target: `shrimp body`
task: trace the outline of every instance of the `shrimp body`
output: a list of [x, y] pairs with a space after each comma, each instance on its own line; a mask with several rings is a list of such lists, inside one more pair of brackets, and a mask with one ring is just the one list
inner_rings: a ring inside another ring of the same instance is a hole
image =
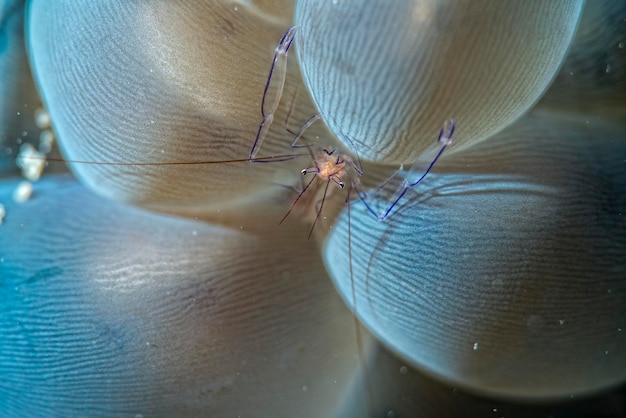
[[345, 179], [350, 176], [349, 170], [351, 168], [360, 173], [362, 172], [354, 163], [351, 157], [346, 154], [338, 153], [336, 149], [330, 150], [324, 149], [313, 156], [314, 166], [304, 169], [300, 172], [303, 176], [309, 173], [313, 173], [320, 179], [324, 181], [332, 181], [342, 190], [345, 186]]

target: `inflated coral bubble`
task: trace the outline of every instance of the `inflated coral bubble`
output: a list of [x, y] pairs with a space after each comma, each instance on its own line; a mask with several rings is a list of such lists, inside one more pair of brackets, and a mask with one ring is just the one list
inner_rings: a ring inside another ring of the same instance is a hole
[[[299, 168], [303, 163], [297, 160], [275, 164], [252, 164], [246, 161], [261, 118], [260, 104], [275, 45], [290, 22], [283, 8], [280, 16], [269, 16], [270, 2], [260, 4], [226, 1], [179, 2], [111, 1], [49, 1], [33, 0], [28, 7], [28, 46], [36, 80], [53, 121], [60, 145], [67, 159], [94, 162], [121, 163], [125, 165], [70, 164], [81, 181], [105, 196], [141, 205], [176, 210], [206, 207], [249, 197], [274, 186], [272, 180], [277, 166]], [[297, 66], [291, 66], [285, 94], [275, 125], [259, 153], [259, 157], [295, 153], [290, 147], [288, 128], [294, 129], [315, 111], [302, 83]], [[240, 160], [229, 164], [188, 164], [194, 162]], [[183, 165], [152, 165], [155, 163], [187, 163]], [[284, 120], [290, 107], [292, 111], [286, 127]]]
[[[421, 186], [414, 189], [385, 223], [374, 220], [358, 201], [351, 206], [351, 253], [348, 244], [348, 213], [345, 209], [326, 241], [324, 255], [327, 267], [339, 290], [364, 324], [387, 346], [411, 364], [451, 382], [484, 393], [525, 398], [559, 397], [596, 391], [626, 380], [626, 224], [623, 213], [626, 202], [626, 146], [624, 125], [608, 123], [596, 118], [581, 121], [577, 116], [536, 111], [494, 137], [446, 160]], [[351, 279], [355, 286], [356, 304], [352, 295]]]
[[512, 123], [535, 103], [551, 82], [568, 48], [578, 21], [583, 2], [567, 0], [541, 2], [521, 0], [501, 2], [487, 0], [460, 2], [456, 1], [380, 0], [371, 1], [353, 0], [328, 1], [302, 0], [297, 3], [295, 19], [299, 32], [296, 38], [297, 51], [305, 82], [325, 121], [347, 149], [357, 152], [365, 159], [397, 163], [410, 163], [428, 146], [445, 120], [455, 118], [461, 128], [455, 139], [457, 150], [482, 140]]
[[224, 222], [225, 226], [152, 213], [116, 203], [96, 195], [68, 176], [49, 176], [37, 183], [31, 200], [15, 204], [9, 197], [17, 182], [6, 180], [0, 184], [0, 201], [5, 202], [6, 214], [0, 233], [0, 301], [0, 373], [3, 377], [0, 401], [3, 416], [168, 416], [185, 417], [208, 416], [332, 416], [353, 378], [356, 367], [354, 321], [328, 279], [316, 246], [303, 239], [305, 228], [279, 228], [263, 220], [264, 216], [278, 217], [283, 207]]

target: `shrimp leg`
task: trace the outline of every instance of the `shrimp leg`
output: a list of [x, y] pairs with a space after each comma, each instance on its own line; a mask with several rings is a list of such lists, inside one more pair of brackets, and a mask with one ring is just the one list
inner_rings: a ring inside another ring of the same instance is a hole
[[254, 143], [250, 151], [249, 156], [250, 161], [254, 159], [273, 122], [274, 114], [279, 104], [285, 82], [288, 57], [288, 52], [293, 42], [297, 29], [295, 26], [291, 26], [284, 34], [279, 42], [275, 47], [273, 60], [270, 69], [267, 81], [264, 89], [261, 107], [262, 120], [260, 123]]
[[[420, 183], [430, 172], [447, 147], [451, 144], [455, 128], [455, 121], [452, 118], [443, 125], [436, 143], [430, 147], [415, 160], [393, 194], [390, 200], [390, 204], [381, 212], [377, 212], [367, 200], [380, 191], [389, 181], [400, 173], [400, 170], [393, 175], [380, 186], [373, 194], [369, 195], [361, 191], [355, 186], [358, 196], [370, 213], [379, 221], [383, 221], [387, 218], [398, 203], [406, 194], [411, 189]], [[424, 163], [430, 161], [425, 167]]]

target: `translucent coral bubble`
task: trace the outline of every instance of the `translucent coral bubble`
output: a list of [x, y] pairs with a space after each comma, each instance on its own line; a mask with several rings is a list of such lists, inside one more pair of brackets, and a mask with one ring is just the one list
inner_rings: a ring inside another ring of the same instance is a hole
[[306, 83], [316, 104], [330, 128], [343, 141], [346, 148], [356, 148], [362, 158], [387, 162], [406, 163], [416, 158], [437, 134], [442, 123], [453, 116], [461, 128], [456, 138], [457, 150], [486, 138], [513, 122], [537, 101], [554, 76], [567, 50], [577, 24], [583, 2], [567, 0], [544, 2], [513, 1], [496, 2], [485, 0], [466, 2], [451, 1], [381, 0], [365, 2], [361, 0], [345, 0], [334, 2], [304, 0], [297, 3], [295, 19], [300, 31], [296, 40], [299, 60]]
[[[0, 265], [2, 313], [0, 317], [0, 374], [4, 377], [0, 397], [3, 416], [129, 416], [129, 410], [147, 416], [227, 416], [233, 413], [244, 416], [332, 416], [354, 374], [354, 321], [328, 280], [314, 242], [304, 240], [305, 228], [278, 229], [263, 216], [277, 217], [282, 209], [247, 216], [243, 229], [145, 212], [97, 196], [67, 176], [49, 176], [38, 182], [32, 200], [19, 204], [9, 201], [15, 180], [0, 183], [0, 201], [6, 202], [6, 216], [0, 234]], [[281, 280], [280, 271], [289, 271], [290, 277]], [[299, 390], [306, 381], [308, 392]]]
[[[619, 331], [626, 326], [626, 287], [625, 278], [626, 228], [623, 211], [626, 204], [626, 187], [624, 127], [591, 118], [588, 124], [574, 116], [538, 112], [524, 118], [495, 137], [454, 156], [439, 167], [444, 174], [432, 174], [386, 222], [378, 222], [357, 202], [351, 206], [351, 252], [347, 245], [348, 222], [346, 210], [331, 232], [324, 248], [325, 262], [341, 293], [367, 327], [387, 345], [413, 365], [472, 390], [502, 395], [530, 398], [550, 397], [595, 391], [626, 379], [626, 334]], [[351, 277], [355, 282], [356, 305], [352, 302]]]
[[[128, 165], [71, 164], [72, 169], [82, 181], [100, 193], [116, 199], [143, 205], [179, 210], [208, 207], [219, 202], [229, 202], [263, 192], [270, 183], [277, 164], [249, 164], [246, 160], [253, 142], [260, 117], [260, 104], [274, 46], [290, 19], [271, 19], [255, 5], [240, 4], [235, 11], [231, 1], [208, 1], [187, 3], [128, 1], [90, 1], [52, 2], [36, 0], [30, 3], [28, 17], [28, 44], [35, 75], [57, 134], [59, 144], [68, 159], [95, 162], [120, 162]], [[277, 116], [279, 120], [258, 156], [268, 156], [293, 153], [288, 145], [290, 135], [283, 121], [293, 99], [292, 123], [297, 127], [298, 115], [308, 116], [315, 112], [303, 88], [302, 94], [294, 95], [301, 84], [297, 67], [293, 66], [288, 78], [289, 90]], [[229, 164], [150, 165], [154, 163], [217, 161], [242, 160]], [[300, 161], [283, 162], [299, 168]]]

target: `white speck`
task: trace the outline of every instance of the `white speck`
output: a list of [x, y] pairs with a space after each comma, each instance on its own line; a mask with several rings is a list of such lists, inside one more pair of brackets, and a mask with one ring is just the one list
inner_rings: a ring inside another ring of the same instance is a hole
[[586, 120], [585, 123], [588, 124], [589, 124], [589, 120]]
[[609, 352], [607, 349], [605, 352], [605, 355], [608, 355], [609, 353]]
[[559, 324], [562, 325], [564, 325], [565, 321], [566, 320], [559, 320]]
[[338, 0], [332, 0], [332, 3], [333, 5], [337, 5], [338, 4]]
[[404, 366], [403, 365], [400, 369], [400, 373], [404, 375], [405, 374], [407, 374], [408, 370], [408, 368]]
[[477, 341], [475, 344], [474, 342], [473, 349], [474, 350], [478, 350], [479, 346], [479, 344]]
[[570, 71], [572, 72], [569, 72], [569, 75], [572, 76], [574, 75], [574, 72]]
[[233, 9], [235, 10], [233, 11], [238, 11], [238, 6], [235, 5]]
[[195, 230], [193, 230], [192, 233], [193, 236], [197, 236], [197, 231]]
[[21, 168], [22, 174], [27, 180], [36, 181], [40, 178], [46, 163], [46, 155], [38, 151], [30, 144], [25, 144], [21, 146], [16, 162], [19, 168]]
[[41, 129], [46, 129], [50, 128], [51, 124], [51, 119], [49, 114], [46, 110], [42, 108], [39, 108], [35, 110], [34, 115], [36, 125]]
[[51, 130], [47, 129], [41, 132], [39, 138], [39, 152], [46, 154], [50, 152], [52, 148], [54, 141], [54, 134]]
[[16, 116], [17, 114], [18, 116], [22, 114], [20, 112], [16, 112]]
[[302, 389], [303, 392], [307, 392], [308, 391], [308, 387], [307, 386], [303, 386]]
[[624, 42], [619, 42], [618, 44], [618, 48], [623, 49], [624, 47]]
[[5, 259], [4, 258], [0, 258], [0, 263], [4, 263]]
[[28, 181], [21, 181], [18, 185], [13, 194], [13, 198], [15, 202], [22, 203], [26, 201], [31, 197], [32, 193], [32, 184]]
[[497, 408], [492, 408], [494, 409], [491, 411], [496, 412], [499, 410]]
[[612, 69], [610, 64], [607, 64], [605, 70], [605, 71], [607, 74], [611, 72], [611, 68]]
[[395, 414], [393, 410], [389, 410], [391, 411], [388, 411], [387, 416], [388, 418], [392, 418], [395, 417]]
[[621, 332], [622, 330], [622, 328], [618, 328], [618, 332]]
[[4, 206], [5, 205], [0, 204], [0, 224], [2, 224], [5, 216], [6, 214], [6, 210]]
[[150, 342], [146, 342], [146, 346], [150, 346]]

